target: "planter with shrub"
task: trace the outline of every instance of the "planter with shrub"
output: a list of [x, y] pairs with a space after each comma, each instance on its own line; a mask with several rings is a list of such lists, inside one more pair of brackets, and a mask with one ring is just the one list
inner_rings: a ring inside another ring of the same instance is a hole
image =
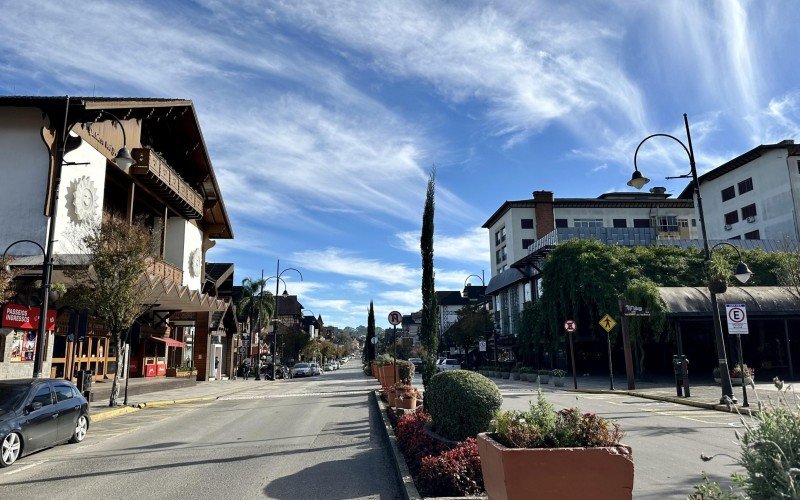
[[553, 385], [557, 387], [564, 387], [564, 381], [566, 374], [565, 370], [555, 369], [551, 371], [551, 375], [553, 379]]
[[590, 413], [583, 414], [574, 408], [556, 412], [540, 393], [537, 403], [532, 403], [529, 411], [504, 411], [497, 414], [489, 432], [478, 434], [478, 444], [485, 487], [490, 498], [524, 499], [531, 498], [572, 498], [619, 499], [632, 498], [634, 466], [630, 447], [620, 444], [622, 433], [618, 425]]
[[415, 409], [418, 401], [421, 395], [418, 389], [410, 385], [398, 384], [395, 388], [395, 406], [399, 409]]
[[511, 371], [509, 368], [505, 368], [502, 370], [501, 377], [503, 379], [510, 379], [511, 375]]
[[550, 375], [550, 371], [548, 370], [538, 370], [538, 380], [539, 384], [547, 384], [549, 383]]
[[461, 441], [486, 430], [495, 413], [502, 405], [502, 397], [498, 388], [492, 381], [479, 374], [464, 370], [455, 370], [440, 373], [431, 378], [425, 393], [425, 409], [431, 416], [433, 430], [444, 438], [456, 441]]
[[511, 372], [511, 379], [514, 380], [520, 380], [521, 376], [521, 373], [519, 368], [513, 368]]
[[[742, 386], [742, 365], [737, 364], [733, 369], [729, 370], [730, 379], [733, 386]], [[743, 365], [745, 372], [745, 384], [752, 385], [754, 374], [754, 369], [750, 368], [747, 364]], [[713, 376], [716, 383], [721, 385], [721, 376], [719, 367], [715, 367], [713, 370]]]

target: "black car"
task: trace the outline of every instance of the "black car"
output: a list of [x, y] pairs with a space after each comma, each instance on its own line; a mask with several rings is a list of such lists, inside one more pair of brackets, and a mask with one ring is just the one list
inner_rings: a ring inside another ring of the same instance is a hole
[[38, 379], [21, 379], [17, 380], [0, 380], [0, 467], [10, 466], [21, 456], [64, 442], [79, 443], [85, 438], [89, 425], [89, 407], [87, 401], [72, 382], [64, 380]]

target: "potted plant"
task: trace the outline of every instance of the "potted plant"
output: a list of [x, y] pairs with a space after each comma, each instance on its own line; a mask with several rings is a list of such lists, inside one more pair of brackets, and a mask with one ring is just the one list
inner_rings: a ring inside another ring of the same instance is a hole
[[564, 379], [566, 375], [566, 371], [559, 369], [555, 369], [550, 372], [553, 378], [553, 385], [557, 387], [564, 387]]
[[528, 411], [500, 411], [491, 423], [489, 432], [479, 434], [477, 439], [485, 488], [489, 498], [565, 498], [632, 499], [634, 472], [631, 448], [620, 443], [622, 433], [618, 425], [591, 413], [582, 413], [574, 408], [555, 412], [540, 392], [537, 403], [532, 403]]
[[506, 367], [502, 369], [502, 378], [505, 379], [510, 379], [511, 373], [511, 369], [510, 367]]
[[524, 381], [527, 382], [528, 380], [529, 372], [528, 368], [524, 367], [519, 368], [520, 374], [520, 381]]
[[726, 293], [728, 286], [728, 279], [731, 274], [731, 267], [721, 254], [712, 254], [711, 259], [706, 263], [706, 267], [708, 278], [708, 287], [710, 292], [716, 294]]
[[396, 394], [395, 399], [396, 407], [402, 409], [408, 409], [412, 410], [416, 408], [417, 400], [420, 400], [420, 392], [414, 387], [410, 385], [403, 385], [399, 384], [396, 387]]
[[520, 380], [521, 376], [520, 368], [518, 366], [517, 368], [513, 368], [511, 372], [511, 379], [514, 380]]
[[547, 384], [549, 383], [550, 375], [550, 371], [548, 370], [538, 370], [538, 380], [540, 384]]

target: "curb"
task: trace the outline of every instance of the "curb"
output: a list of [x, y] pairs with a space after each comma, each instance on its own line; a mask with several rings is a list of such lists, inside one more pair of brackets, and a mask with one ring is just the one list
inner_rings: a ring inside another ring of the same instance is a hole
[[378, 395], [378, 390], [370, 392], [369, 398], [373, 402], [381, 417], [384, 431], [382, 435], [389, 446], [391, 453], [398, 483], [400, 487], [403, 499], [408, 500], [423, 500], [414, 484], [413, 479], [403, 456], [398, 447], [396, 437], [386, 414], [385, 409], [379, 400]]
[[179, 404], [193, 403], [196, 402], [216, 400], [223, 396], [210, 396], [208, 397], [204, 397], [190, 398], [171, 400], [166, 400], [146, 402], [140, 403], [135, 406], [138, 409], [161, 407]]
[[139, 408], [131, 406], [126, 406], [106, 411], [93, 415], [90, 412], [89, 417], [91, 422], [94, 423], [113, 418], [126, 414], [135, 412], [140, 410]]
[[760, 410], [753, 408], [741, 408], [735, 405], [731, 405], [730, 408], [726, 405], [694, 401], [688, 399], [675, 396], [665, 396], [640, 392], [635, 390], [627, 390], [613, 391], [605, 389], [571, 389], [565, 388], [564, 391], [571, 392], [594, 394], [606, 394], [627, 395], [640, 398], [673, 403], [688, 406], [730, 413], [756, 413]]

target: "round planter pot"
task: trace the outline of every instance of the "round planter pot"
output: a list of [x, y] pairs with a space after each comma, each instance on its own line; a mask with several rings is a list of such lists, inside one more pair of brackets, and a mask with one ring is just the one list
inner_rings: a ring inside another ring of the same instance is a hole
[[565, 377], [553, 377], [553, 385], [557, 387], [563, 387], [564, 385], [564, 381]]
[[624, 445], [596, 448], [565, 448], [513, 449], [507, 448], [493, 439], [487, 433], [480, 433], [477, 439], [485, 488], [489, 498], [519, 499], [538, 498], [588, 498], [604, 500], [632, 499], [634, 468], [631, 448]]
[[416, 402], [417, 404], [416, 396], [412, 398], [396, 398], [395, 403], [396, 401], [396, 407], [400, 409], [407, 409], [412, 410], [416, 408]]
[[395, 407], [396, 405], [396, 395], [394, 390], [390, 390], [385, 394], [387, 394], [387, 398], [389, 406]]

